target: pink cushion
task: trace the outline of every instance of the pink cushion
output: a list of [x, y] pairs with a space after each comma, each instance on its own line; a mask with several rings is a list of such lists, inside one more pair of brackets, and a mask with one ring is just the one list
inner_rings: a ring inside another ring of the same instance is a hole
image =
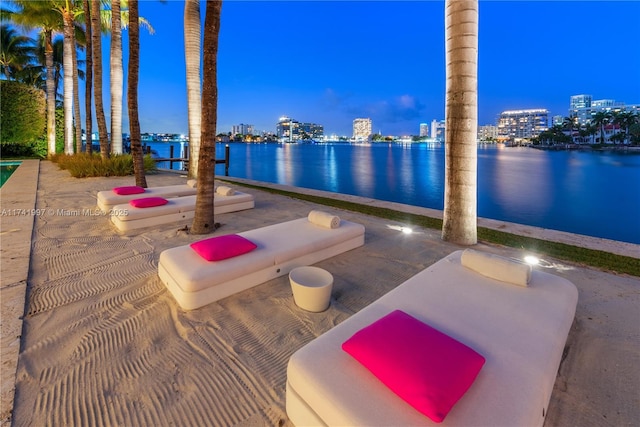
[[137, 186], [125, 186], [121, 187], [117, 187], [113, 188], [113, 192], [119, 195], [127, 195], [144, 193], [145, 189], [141, 187]]
[[390, 389], [416, 409], [436, 422], [441, 422], [455, 404], [470, 387], [485, 362], [484, 358], [472, 349], [402, 311], [396, 310], [357, 332], [343, 344], [342, 348], [370, 371]]
[[147, 198], [140, 198], [129, 201], [130, 205], [137, 208], [144, 208], [160, 206], [165, 205], [169, 201], [165, 199], [160, 197], [149, 197]]
[[257, 248], [257, 245], [242, 236], [236, 235], [225, 235], [195, 242], [190, 245], [192, 249], [196, 252], [203, 258], [208, 261], [218, 261], [244, 254]]

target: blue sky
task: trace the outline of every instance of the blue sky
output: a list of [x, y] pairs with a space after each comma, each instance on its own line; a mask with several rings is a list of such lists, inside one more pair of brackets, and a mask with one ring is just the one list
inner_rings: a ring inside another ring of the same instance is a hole
[[[419, 123], [444, 118], [445, 101], [444, 1], [227, 1], [223, 3], [218, 56], [218, 132], [228, 132], [234, 124], [253, 124], [257, 130], [274, 131], [279, 116], [287, 115], [301, 121], [323, 124], [327, 134], [351, 135], [353, 118], [371, 117], [375, 133], [400, 135], [419, 134]], [[595, 99], [613, 99], [631, 104], [640, 104], [640, 33], [637, 29], [640, 5], [637, 1], [481, 1], [479, 19], [479, 125], [494, 124], [497, 114], [506, 109], [547, 108], [551, 115], [567, 115], [570, 95], [592, 94]], [[149, 20], [155, 29], [153, 36], [141, 30], [141, 71], [139, 89], [140, 122], [143, 132], [187, 133], [187, 119], [182, 1], [145, 1], [140, 2], [140, 14]], [[124, 129], [128, 129], [128, 120], [125, 116]]]

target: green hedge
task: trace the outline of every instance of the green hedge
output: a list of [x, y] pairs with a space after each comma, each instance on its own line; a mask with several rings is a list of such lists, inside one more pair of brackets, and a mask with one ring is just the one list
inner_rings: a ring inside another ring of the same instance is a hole
[[15, 81], [0, 80], [0, 141], [2, 145], [2, 157], [29, 155], [46, 134], [46, 101], [44, 91]]

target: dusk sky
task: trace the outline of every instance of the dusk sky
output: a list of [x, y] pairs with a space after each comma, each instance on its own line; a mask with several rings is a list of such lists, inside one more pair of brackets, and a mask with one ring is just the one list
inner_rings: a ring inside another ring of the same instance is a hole
[[[274, 132], [279, 116], [286, 115], [300, 121], [322, 124], [326, 134], [351, 135], [353, 118], [366, 117], [372, 118], [374, 131], [387, 135], [417, 135], [420, 123], [444, 119], [445, 101], [444, 1], [224, 1], [222, 10], [218, 62], [218, 132], [230, 132], [232, 124], [253, 124], [257, 130]], [[612, 99], [630, 104], [640, 104], [640, 1], [480, 1], [479, 24], [479, 125], [495, 124], [498, 113], [511, 109], [547, 108], [551, 115], [568, 115], [569, 97], [578, 94], [592, 94], [594, 99]], [[187, 118], [182, 1], [146, 1], [140, 1], [140, 15], [148, 19], [155, 29], [154, 36], [141, 29], [141, 63], [139, 93], [140, 123], [143, 132], [188, 133]], [[126, 113], [123, 129], [129, 129]], [[108, 52], [108, 40], [105, 36], [104, 50]], [[205, 6], [203, 1], [201, 11], [204, 21]]]

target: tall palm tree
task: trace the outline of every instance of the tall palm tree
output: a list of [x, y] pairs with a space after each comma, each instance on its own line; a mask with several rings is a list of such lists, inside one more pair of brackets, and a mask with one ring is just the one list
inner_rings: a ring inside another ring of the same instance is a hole
[[604, 144], [605, 142], [604, 127], [610, 122], [611, 118], [611, 113], [607, 111], [597, 111], [592, 117], [591, 121], [600, 131], [600, 144]]
[[10, 13], [10, 18], [16, 24], [28, 29], [35, 29], [40, 31], [44, 47], [45, 56], [46, 78], [47, 118], [47, 145], [48, 157], [56, 153], [56, 95], [54, 78], [53, 41], [53, 33], [62, 29], [62, 23], [59, 14], [54, 11], [52, 1], [43, 1], [15, 0], [10, 3], [19, 9], [18, 11]]
[[102, 74], [102, 56], [101, 33], [100, 6], [99, 1], [94, 0], [90, 0], [91, 27], [92, 43], [92, 54], [94, 85], [94, 98], [96, 118], [98, 129], [101, 156], [104, 160], [109, 157], [109, 146], [108, 133], [106, 124], [106, 120], [104, 112], [103, 93]]
[[138, 109], [138, 88], [139, 66], [139, 37], [138, 0], [129, 0], [129, 15], [128, 19], [129, 27], [129, 57], [127, 94], [130, 129], [131, 146], [134, 168], [134, 173], [136, 185], [145, 188], [147, 187], [146, 179], [144, 171], [143, 155], [142, 151]]
[[63, 76], [63, 96], [64, 118], [64, 150], [66, 154], [74, 154], [74, 132], [73, 117], [74, 95], [74, 77], [77, 76], [77, 68], [74, 68], [74, 62], [73, 58], [76, 52], [75, 29], [75, 18], [83, 11], [76, 4], [75, 0], [53, 0], [52, 5], [56, 11], [61, 14], [63, 22], [64, 48], [63, 67], [64, 71]]
[[193, 178], [197, 177], [201, 127], [201, 75], [200, 68], [201, 30], [200, 9], [199, 0], [186, 0], [184, 12], [184, 26], [185, 48], [187, 92], [188, 108], [189, 144], [189, 168], [188, 175]]
[[116, 154], [122, 154], [123, 150], [122, 130], [123, 72], [123, 55], [122, 47], [121, 0], [111, 0], [111, 35], [110, 58], [110, 84], [111, 106], [111, 153]]
[[445, 160], [445, 187], [442, 238], [447, 241], [463, 245], [472, 245], [477, 243], [477, 68], [478, 46], [478, 0], [445, 0], [446, 77]]
[[83, 0], [83, 5], [85, 28], [86, 43], [85, 50], [86, 48], [85, 85], [85, 118], [86, 152], [90, 154], [92, 153], [92, 99], [93, 81], [92, 38], [92, 33], [91, 16], [89, 0]]
[[204, 234], [215, 231], [213, 196], [214, 198], [215, 148], [215, 140], [217, 121], [217, 63], [218, 41], [221, 18], [222, 0], [207, 1], [204, 29], [203, 65], [202, 120], [201, 145], [199, 156], [195, 215], [191, 232], [195, 234]]

